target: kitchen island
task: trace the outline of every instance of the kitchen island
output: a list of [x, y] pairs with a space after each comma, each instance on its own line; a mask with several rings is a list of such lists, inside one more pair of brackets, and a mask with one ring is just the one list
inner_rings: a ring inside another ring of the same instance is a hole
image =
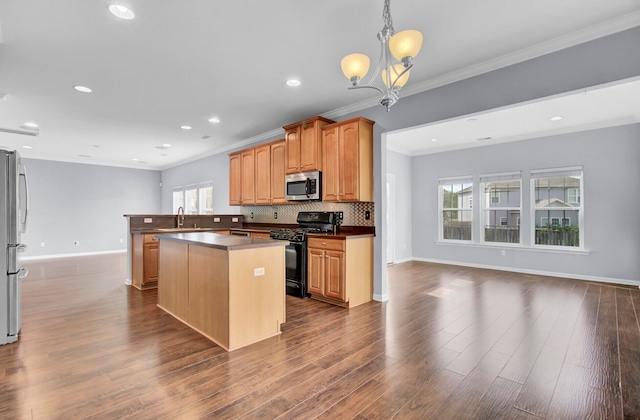
[[210, 232], [194, 232], [190, 233], [156, 234], [159, 241], [158, 306], [168, 313], [229, 351], [251, 344], [276, 335], [280, 334], [280, 325], [285, 322], [286, 315], [285, 298], [285, 247], [289, 242], [218, 234]]

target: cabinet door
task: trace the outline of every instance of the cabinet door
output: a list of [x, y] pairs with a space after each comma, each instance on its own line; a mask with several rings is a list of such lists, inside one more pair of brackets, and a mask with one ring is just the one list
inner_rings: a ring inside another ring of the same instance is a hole
[[242, 182], [241, 159], [241, 153], [229, 155], [229, 166], [230, 170], [229, 181], [229, 205], [241, 205], [242, 195]]
[[151, 283], [158, 281], [159, 250], [158, 244], [156, 242], [155, 244], [144, 245], [143, 263], [144, 267], [143, 284]]
[[358, 201], [360, 196], [359, 193], [359, 178], [360, 174], [359, 169], [359, 137], [358, 122], [343, 125], [339, 127], [339, 132], [338, 136], [340, 140], [339, 152], [340, 158], [340, 201]]
[[255, 149], [251, 149], [242, 152], [241, 159], [242, 157], [241, 169], [242, 177], [242, 205], [255, 204]]
[[323, 253], [325, 253], [325, 275], [324, 284], [325, 288], [324, 292], [325, 296], [345, 301], [345, 252], [328, 250]]
[[271, 198], [271, 145], [266, 145], [255, 148], [255, 204], [270, 204]]
[[323, 201], [339, 201], [339, 181], [340, 177], [339, 170], [339, 151], [338, 128], [329, 129], [323, 130], [322, 148], [323, 152], [323, 171], [322, 175], [323, 195]]
[[324, 250], [308, 248], [308, 268], [307, 272], [308, 276], [307, 283], [309, 293], [320, 295], [324, 295], [324, 269], [325, 265]]
[[286, 174], [300, 172], [301, 135], [301, 127], [297, 126], [286, 131], [285, 135], [286, 149]]
[[300, 171], [303, 172], [312, 171], [321, 169], [320, 144], [320, 140], [319, 136], [320, 134], [318, 121], [307, 123], [308, 124], [303, 124], [301, 128], [300, 155]]
[[271, 145], [271, 203], [276, 204], [287, 203], [286, 196], [285, 176], [286, 174], [286, 150], [285, 141], [280, 142]]

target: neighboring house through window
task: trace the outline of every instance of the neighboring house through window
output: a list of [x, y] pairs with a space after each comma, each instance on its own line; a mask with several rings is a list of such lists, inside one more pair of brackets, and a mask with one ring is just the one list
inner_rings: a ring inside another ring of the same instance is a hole
[[520, 243], [520, 231], [519, 222], [521, 211], [521, 171], [505, 173], [480, 175], [480, 189], [482, 201], [482, 214], [483, 218], [482, 241], [490, 243], [509, 243], [516, 244]]
[[545, 170], [536, 170], [531, 172], [531, 180], [532, 202], [534, 206], [532, 213], [534, 236], [534, 245], [541, 246], [582, 247], [583, 224], [584, 210], [581, 195], [583, 178], [581, 167]]
[[461, 178], [443, 178], [439, 180], [440, 240], [450, 240], [471, 241], [472, 237], [472, 204], [473, 184], [471, 176]]

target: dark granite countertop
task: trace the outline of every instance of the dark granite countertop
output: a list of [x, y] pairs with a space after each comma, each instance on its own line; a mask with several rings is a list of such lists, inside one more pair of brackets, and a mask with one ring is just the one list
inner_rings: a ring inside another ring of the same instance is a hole
[[215, 234], [215, 232], [200, 232], [172, 233], [164, 232], [166, 233], [156, 234], [156, 237], [161, 240], [167, 240], [181, 242], [194, 245], [215, 248], [229, 251], [234, 250], [265, 247], [276, 246], [285, 246], [290, 242], [280, 240], [262, 239], [221, 234]]

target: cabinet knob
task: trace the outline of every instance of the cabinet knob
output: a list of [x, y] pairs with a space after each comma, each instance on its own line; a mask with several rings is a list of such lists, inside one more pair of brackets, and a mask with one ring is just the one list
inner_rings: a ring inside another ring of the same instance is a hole
[[324, 245], [326, 245], [326, 243], [324, 242], [321, 243]]

